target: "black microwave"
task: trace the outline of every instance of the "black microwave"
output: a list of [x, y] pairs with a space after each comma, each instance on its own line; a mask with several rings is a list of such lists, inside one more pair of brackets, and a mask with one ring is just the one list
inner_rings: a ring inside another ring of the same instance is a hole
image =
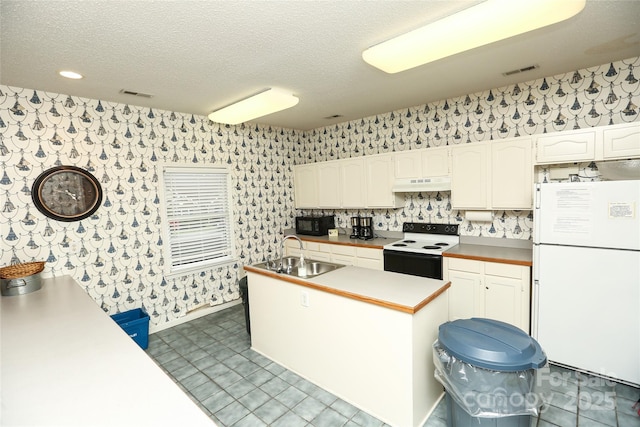
[[296, 234], [319, 236], [328, 235], [328, 230], [336, 227], [335, 226], [334, 215], [329, 216], [302, 216], [296, 217]]

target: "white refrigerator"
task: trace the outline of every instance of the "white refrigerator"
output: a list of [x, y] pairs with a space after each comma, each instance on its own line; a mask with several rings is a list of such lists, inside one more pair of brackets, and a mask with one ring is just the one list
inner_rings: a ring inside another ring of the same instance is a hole
[[532, 333], [546, 353], [550, 361], [640, 386], [640, 180], [578, 183], [547, 183], [535, 185], [534, 232]]

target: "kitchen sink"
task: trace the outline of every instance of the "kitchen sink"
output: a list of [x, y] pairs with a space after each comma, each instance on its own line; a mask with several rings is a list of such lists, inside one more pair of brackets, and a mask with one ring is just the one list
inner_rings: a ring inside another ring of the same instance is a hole
[[[344, 265], [309, 259], [305, 259], [306, 273], [302, 275], [299, 270], [300, 264], [300, 257], [287, 256], [282, 259], [282, 269], [278, 269], [276, 265], [272, 262], [267, 264], [267, 262], [254, 265], [254, 267], [264, 269], [291, 276], [303, 278], [310, 278], [344, 267]], [[278, 260], [274, 263], [278, 265]]]

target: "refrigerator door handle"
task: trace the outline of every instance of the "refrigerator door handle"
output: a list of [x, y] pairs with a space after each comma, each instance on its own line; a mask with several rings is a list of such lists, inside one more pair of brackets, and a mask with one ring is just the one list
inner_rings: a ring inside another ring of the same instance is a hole
[[534, 209], [533, 213], [534, 219], [533, 217], [534, 222], [533, 231], [533, 240], [534, 244], [539, 243], [540, 235], [540, 209], [541, 189], [540, 184], [534, 184]]
[[533, 256], [532, 275], [533, 283], [531, 307], [531, 336], [536, 339], [538, 338], [538, 329], [539, 307], [539, 297], [540, 283], [539, 266], [540, 246], [537, 244], [533, 244]]

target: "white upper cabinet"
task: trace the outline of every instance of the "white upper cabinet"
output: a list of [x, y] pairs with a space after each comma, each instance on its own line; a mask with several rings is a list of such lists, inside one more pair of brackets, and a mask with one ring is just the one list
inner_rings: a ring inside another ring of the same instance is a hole
[[451, 192], [452, 207], [456, 209], [485, 209], [489, 207], [488, 182], [489, 177], [488, 173], [489, 169], [489, 153], [490, 147], [489, 143], [472, 143], [452, 147], [452, 159]]
[[420, 178], [422, 177], [421, 150], [409, 150], [411, 151], [406, 151], [395, 153], [394, 158], [394, 170], [396, 179], [405, 179]]
[[366, 207], [377, 208], [393, 208], [403, 206], [404, 198], [392, 192], [392, 189], [395, 177], [394, 168], [394, 155], [386, 154], [379, 155], [369, 156], [365, 157], [366, 177]]
[[399, 195], [394, 194], [391, 190], [394, 182], [394, 169], [393, 156], [389, 154], [383, 154], [364, 157], [338, 160], [295, 166], [294, 170], [295, 202], [296, 208], [323, 208], [327, 209], [346, 208], [394, 208], [403, 205], [403, 198]]
[[541, 135], [536, 137], [536, 164], [547, 164], [571, 162], [586, 161], [595, 159], [595, 151], [597, 136], [597, 132], [593, 129], [588, 130], [559, 132], [550, 134]]
[[341, 175], [342, 207], [347, 208], [360, 208], [366, 205], [366, 190], [365, 167], [365, 161], [362, 157], [348, 159], [341, 161]]
[[532, 140], [527, 137], [505, 141], [496, 141], [491, 144], [491, 208], [496, 209], [531, 209], [533, 201], [532, 191], [533, 183]]
[[612, 159], [619, 159], [640, 157], [640, 123], [636, 122], [630, 124], [611, 126], [603, 129], [603, 159], [607, 160]]
[[631, 123], [560, 132], [535, 136], [535, 147], [536, 151], [535, 164], [553, 164], [633, 158], [640, 158], [640, 122]]
[[317, 164], [318, 184], [318, 207], [323, 208], [329, 208], [340, 207], [342, 202], [341, 197], [341, 190], [342, 186], [341, 177], [341, 161], [330, 161]]
[[450, 172], [449, 162], [450, 156], [450, 147], [438, 147], [436, 148], [429, 148], [422, 151], [421, 160], [423, 177], [449, 176]]
[[316, 164], [294, 165], [294, 176], [295, 208], [318, 208], [318, 177]]
[[396, 179], [407, 179], [446, 176], [449, 176], [449, 147], [438, 147], [425, 149], [400, 152], [394, 153], [394, 167]]
[[456, 209], [477, 210], [502, 209], [532, 209], [533, 168], [532, 159], [532, 143], [530, 137], [524, 137], [507, 140], [466, 144], [452, 147], [452, 206]]

